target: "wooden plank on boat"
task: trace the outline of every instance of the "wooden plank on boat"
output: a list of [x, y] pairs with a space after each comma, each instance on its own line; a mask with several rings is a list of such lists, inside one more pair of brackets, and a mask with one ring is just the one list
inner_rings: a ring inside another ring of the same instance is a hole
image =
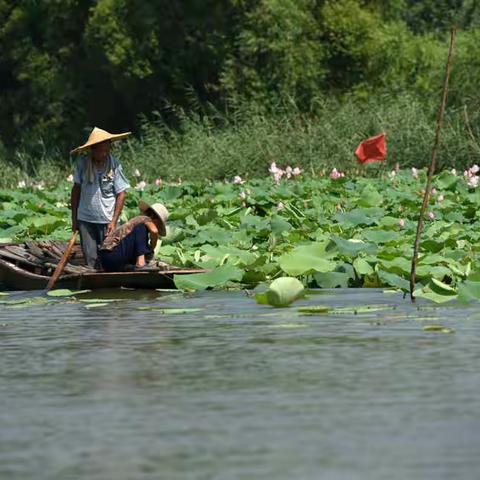
[[32, 262], [21, 256], [5, 249], [1, 249], [3, 250], [0, 250], [0, 256], [5, 259], [18, 263], [22, 263], [29, 266], [39, 268], [37, 267], [41, 267], [41, 264]]
[[43, 257], [43, 250], [37, 246], [36, 242], [26, 242], [25, 244], [26, 248], [31, 254], [40, 259], [41, 258]]
[[[63, 271], [67, 274], [79, 274], [88, 273], [82, 267], [74, 266], [68, 263], [64, 266]], [[45, 266], [54, 270], [55, 270], [58, 265], [57, 263], [49, 262], [45, 262]]]
[[31, 262], [40, 264], [41, 263], [39, 259], [35, 256], [31, 255], [24, 247], [20, 246], [6, 246], [4, 250], [8, 251], [14, 254]]

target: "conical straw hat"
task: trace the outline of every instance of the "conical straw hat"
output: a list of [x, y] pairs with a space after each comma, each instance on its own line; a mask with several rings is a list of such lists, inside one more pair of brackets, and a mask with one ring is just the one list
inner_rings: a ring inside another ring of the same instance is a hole
[[148, 210], [152, 210], [156, 215], [159, 219], [161, 224], [159, 232], [161, 236], [166, 236], [166, 222], [168, 218], [169, 214], [167, 209], [162, 203], [156, 203], [151, 205], [141, 200], [137, 203], [139, 208], [144, 214]]
[[94, 145], [108, 140], [113, 141], [119, 140], [125, 138], [131, 134], [131, 132], [122, 133], [118, 134], [113, 134], [99, 128], [95, 127], [90, 134], [86, 143], [76, 148], [70, 152], [71, 154], [81, 152]]

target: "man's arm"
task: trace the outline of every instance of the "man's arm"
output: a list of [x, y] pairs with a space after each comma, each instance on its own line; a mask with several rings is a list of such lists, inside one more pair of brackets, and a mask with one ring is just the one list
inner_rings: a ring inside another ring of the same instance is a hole
[[116, 195], [116, 200], [115, 204], [114, 213], [112, 220], [108, 225], [106, 234], [107, 236], [112, 232], [115, 230], [117, 223], [122, 211], [124, 205], [125, 197], [125, 191], [122, 191]]
[[72, 231], [74, 232], [78, 230], [77, 215], [78, 209], [81, 193], [81, 187], [79, 183], [74, 183], [73, 187], [72, 187], [70, 200], [71, 204]]

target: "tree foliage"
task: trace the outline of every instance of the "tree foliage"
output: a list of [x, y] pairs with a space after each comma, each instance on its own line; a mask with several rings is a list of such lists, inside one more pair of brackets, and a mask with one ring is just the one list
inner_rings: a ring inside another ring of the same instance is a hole
[[248, 98], [267, 106], [289, 99], [304, 111], [312, 111], [313, 99], [327, 96], [365, 98], [387, 91], [400, 94], [406, 91], [436, 101], [441, 84], [449, 30], [454, 23], [461, 27], [453, 74], [452, 101], [458, 106], [475, 101], [480, 67], [476, 53], [480, 32], [480, 3], [474, 0], [175, 0], [0, 0], [0, 156], [5, 147], [10, 151], [21, 144], [34, 152], [56, 144], [65, 149], [78, 141], [79, 134], [95, 124], [112, 130], [139, 128], [141, 116], [157, 111], [168, 122], [175, 121], [179, 109], [200, 111], [210, 102], [221, 108], [233, 97]]

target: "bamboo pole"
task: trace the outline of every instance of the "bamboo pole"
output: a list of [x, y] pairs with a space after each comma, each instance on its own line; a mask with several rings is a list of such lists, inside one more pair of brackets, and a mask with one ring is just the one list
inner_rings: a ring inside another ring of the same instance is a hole
[[432, 155], [431, 162], [429, 167], [427, 181], [425, 191], [417, 225], [416, 235], [414, 244], [414, 248], [411, 265], [410, 286], [410, 293], [411, 301], [415, 302], [414, 292], [416, 276], [416, 267], [418, 259], [418, 254], [421, 234], [423, 230], [424, 222], [424, 214], [429, 200], [431, 189], [432, 178], [435, 170], [436, 160], [444, 114], [446, 101], [448, 93], [448, 84], [450, 75], [452, 59], [456, 33], [455, 26], [451, 31], [450, 43], [445, 73], [444, 83], [438, 115], [437, 122], [435, 139], [432, 151]]
[[52, 288], [65, 267], [70, 255], [74, 245], [78, 232], [79, 231], [74, 231], [73, 235], [69, 241], [65, 250], [59, 262], [46, 287], [46, 291], [48, 291]]

